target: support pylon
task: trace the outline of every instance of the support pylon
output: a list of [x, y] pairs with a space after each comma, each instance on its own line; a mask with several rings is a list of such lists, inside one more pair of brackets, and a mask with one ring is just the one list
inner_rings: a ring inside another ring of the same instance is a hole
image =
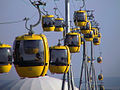
[[[84, 39], [83, 50], [83, 59], [81, 68], [80, 81], [79, 86], [79, 90], [81, 90], [82, 84], [82, 82], [83, 72], [85, 76], [85, 90], [91, 90], [91, 87], [89, 77], [88, 69], [87, 60], [86, 47], [86, 41]], [[83, 71], [84, 69], [84, 73]]]
[[89, 71], [91, 78], [90, 76], [91, 80], [91, 86], [92, 90], [98, 90], [97, 81], [95, 70], [93, 60], [94, 62], [93, 56], [94, 58], [93, 53], [93, 42], [91, 40], [91, 58], [90, 71]]

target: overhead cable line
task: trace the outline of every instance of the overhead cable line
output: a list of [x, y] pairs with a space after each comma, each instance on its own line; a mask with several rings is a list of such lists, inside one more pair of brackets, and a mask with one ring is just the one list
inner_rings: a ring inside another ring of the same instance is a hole
[[62, 14], [57, 5], [55, 1], [54, 2], [56, 7], [61, 17], [64, 18]]
[[5, 22], [1, 22], [0, 24], [12, 24], [19, 23], [25, 21], [24, 18], [23, 20], [11, 21]]

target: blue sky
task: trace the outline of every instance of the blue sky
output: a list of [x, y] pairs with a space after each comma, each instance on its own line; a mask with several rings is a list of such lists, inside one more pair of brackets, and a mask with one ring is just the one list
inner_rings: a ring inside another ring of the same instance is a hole
[[[120, 25], [119, 26], [120, 16], [120, 0], [85, 0], [87, 1], [86, 4], [87, 9], [94, 9], [95, 11], [95, 16], [96, 20], [100, 23], [100, 25], [102, 36], [101, 44], [100, 46], [94, 46], [94, 53], [95, 53], [94, 57], [97, 58], [99, 55], [99, 47], [102, 52], [103, 59], [103, 63], [101, 65], [99, 64], [95, 61], [95, 66], [97, 75], [100, 71], [101, 66], [103, 70], [103, 75], [106, 77], [119, 77], [120, 75], [120, 70], [119, 72], [120, 64], [119, 66], [120, 61], [119, 50], [120, 42], [119, 37], [120, 39], [119, 33], [120, 33], [119, 29]], [[29, 24], [34, 23], [38, 18], [38, 14], [36, 9], [30, 4], [28, 0], [1, 0], [0, 3], [0, 23], [3, 22], [12, 21], [16, 21], [24, 19], [26, 17], [32, 18], [29, 22]], [[16, 36], [22, 35], [26, 33], [27, 33], [27, 31], [24, 26], [24, 22], [19, 22], [21, 23], [13, 24], [0, 24], [0, 40], [4, 43], [12, 45], [14, 40]], [[59, 38], [62, 38], [62, 33], [50, 32], [43, 32], [41, 25], [41, 24], [34, 28], [32, 29], [36, 32], [34, 33], [42, 33], [46, 35], [48, 39], [49, 46], [56, 45]], [[72, 57], [72, 63], [74, 75], [75, 77], [79, 77], [80, 73], [80, 69], [82, 60], [82, 45], [81, 48], [81, 52], [76, 54], [73, 54]], [[70, 0], [71, 4], [70, 2], [71, 9], [70, 7], [71, 13], [70, 12], [71, 17], [70, 17], [72, 21], [73, 18], [73, 12], [76, 10], [78, 10], [81, 4], [81, 0], [79, 1], [74, 0]], [[54, 0], [45, 0], [43, 1], [47, 2], [47, 6], [44, 8], [49, 11], [49, 14], [54, 14], [53, 8], [55, 7]], [[3, 76], [2, 75], [0, 76], [1, 78], [5, 77], [7, 80], [10, 76], [11, 78], [15, 77], [17, 78], [18, 76], [13, 67], [12, 69], [7, 75]], [[58, 7], [62, 13], [62, 16], [64, 16], [64, 0], [60, 0], [56, 2], [58, 6]], [[90, 43], [87, 43], [88, 47], [87, 46], [88, 54], [89, 56], [90, 54]], [[50, 72], [49, 75], [51, 75]]]

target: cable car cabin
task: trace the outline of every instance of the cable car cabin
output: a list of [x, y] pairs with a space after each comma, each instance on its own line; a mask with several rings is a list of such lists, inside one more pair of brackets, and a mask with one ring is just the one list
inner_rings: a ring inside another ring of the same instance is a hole
[[0, 42], [0, 73], [7, 73], [11, 70], [12, 64], [12, 55], [11, 46], [6, 44], [1, 44]]
[[98, 80], [101, 80], [102, 82], [103, 78], [103, 74], [99, 74], [98, 76]]
[[84, 41], [84, 39], [82, 35], [81, 37], [81, 45], [83, 45]]
[[90, 21], [87, 21], [87, 22], [86, 26], [82, 26], [81, 28], [81, 32], [82, 34], [86, 34], [90, 33], [91, 29], [91, 25]]
[[69, 69], [70, 65], [70, 52], [68, 46], [54, 46], [50, 47], [50, 62], [49, 69], [51, 73], [62, 74], [63, 73], [67, 73]]
[[97, 60], [98, 63], [102, 63], [103, 59], [102, 61], [102, 57], [98, 57]]
[[91, 32], [87, 34], [84, 34], [84, 39], [87, 41], [93, 41], [94, 35], [93, 31], [89, 31]]
[[99, 89], [100, 88], [99, 90], [106, 90], [105, 89], [103, 85], [99, 85]]
[[90, 63], [91, 61], [90, 57], [88, 55], [87, 57], [87, 62]]
[[96, 45], [100, 45], [100, 38], [98, 37], [94, 37], [93, 40], [93, 44]]
[[53, 31], [62, 32], [64, 29], [64, 19], [62, 18], [55, 18], [55, 30]]
[[49, 62], [49, 49], [47, 39], [45, 36], [46, 35], [40, 34], [41, 35], [35, 34], [27, 34], [20, 36], [16, 37], [14, 44], [14, 54], [13, 52], [14, 58], [14, 65], [17, 72], [20, 77], [27, 77], [31, 78], [34, 77], [45, 76], [46, 72], [47, 73]]
[[78, 10], [80, 11], [75, 11], [74, 14], [74, 19], [73, 17], [74, 21], [75, 26], [77, 26], [81, 27], [86, 26], [87, 20], [87, 15], [86, 11]]
[[98, 34], [99, 39], [100, 38], [102, 37], [102, 36], [100, 32]]
[[81, 40], [80, 35], [79, 33], [67, 33], [66, 36], [64, 44], [65, 42], [65, 46], [66, 44], [69, 48], [71, 53], [75, 53], [80, 51], [81, 44]]
[[99, 36], [98, 35], [98, 29], [97, 28], [93, 28], [92, 26], [92, 30], [93, 32], [95, 37]]
[[55, 27], [54, 23], [55, 25], [54, 15], [46, 15], [42, 16], [42, 23], [43, 31], [54, 31]]

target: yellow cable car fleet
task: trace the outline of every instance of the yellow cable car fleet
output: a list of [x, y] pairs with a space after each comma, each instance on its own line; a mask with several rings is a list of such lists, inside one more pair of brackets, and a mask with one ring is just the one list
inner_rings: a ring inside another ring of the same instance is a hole
[[[71, 53], [76, 53], [80, 52], [80, 48], [82, 44], [83, 45], [85, 41], [89, 42], [93, 42], [94, 45], [100, 45], [101, 34], [98, 27], [93, 27], [95, 26], [91, 25], [91, 21], [89, 20], [88, 15], [86, 10], [80, 10], [82, 9], [79, 10], [74, 12], [73, 20], [76, 27], [69, 30], [71, 32], [65, 33], [67, 34], [63, 37], [64, 43], [64, 45], [61, 45], [59, 40], [58, 45], [52, 46], [49, 47], [48, 44], [47, 37], [43, 34], [34, 34], [32, 31], [32, 27], [30, 29], [26, 28], [30, 31], [28, 33], [20, 36], [17, 36], [14, 41], [13, 50], [13, 54], [14, 64], [16, 71], [21, 78], [27, 78], [25, 77], [32, 78], [41, 76], [45, 76], [47, 74], [48, 68], [52, 74], [63, 74], [68, 72], [70, 67], [71, 61]], [[43, 31], [50, 32], [48, 31], [63, 32], [64, 31], [64, 27], [66, 26], [63, 18], [59, 18], [55, 11], [55, 16], [56, 14], [57, 18], [54, 17], [54, 15], [44, 14], [42, 17], [42, 25]], [[10, 70], [12, 66], [12, 53], [11, 46], [9, 45], [0, 43], [0, 73], [8, 73]], [[98, 57], [97, 60], [98, 63], [102, 63], [102, 57]], [[102, 72], [98, 77], [99, 80], [103, 80], [103, 77]], [[90, 57], [87, 57], [87, 62], [90, 63], [91, 61]], [[40, 12], [39, 7], [37, 7], [37, 8], [40, 14]], [[34, 25], [33, 26], [34, 28], [38, 23]], [[38, 4], [34, 4], [34, 6], [36, 5], [40, 5]], [[101, 84], [101, 88], [105, 88], [102, 86]]]

